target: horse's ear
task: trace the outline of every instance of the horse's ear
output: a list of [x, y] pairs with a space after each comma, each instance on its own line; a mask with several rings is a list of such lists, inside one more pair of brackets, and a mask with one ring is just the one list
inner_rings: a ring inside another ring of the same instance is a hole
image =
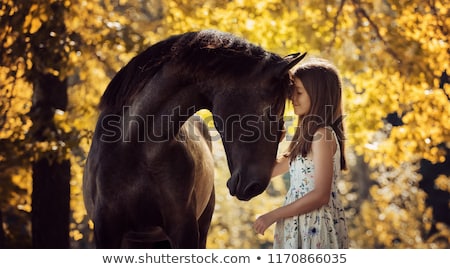
[[306, 52], [304, 53], [296, 53], [290, 54], [284, 57], [283, 60], [280, 70], [278, 72], [278, 76], [282, 76], [286, 73], [293, 67], [298, 63], [305, 57], [307, 53]]

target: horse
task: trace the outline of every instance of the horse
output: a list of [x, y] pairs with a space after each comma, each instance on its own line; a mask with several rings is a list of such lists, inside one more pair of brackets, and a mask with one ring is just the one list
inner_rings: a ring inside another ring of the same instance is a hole
[[215, 206], [214, 163], [208, 126], [195, 112], [205, 108], [211, 112], [214, 125], [222, 140], [231, 176], [226, 183], [231, 196], [243, 201], [247, 201], [263, 192], [268, 186], [282, 131], [284, 107], [292, 87], [289, 70], [306, 55], [297, 53], [282, 57], [233, 34], [214, 30], [203, 30], [173, 35], [152, 45], [134, 57], [112, 78], [100, 100], [99, 114], [85, 166], [83, 180], [83, 195], [88, 216], [94, 224], [94, 239], [96, 248], [206, 248], [207, 235]]

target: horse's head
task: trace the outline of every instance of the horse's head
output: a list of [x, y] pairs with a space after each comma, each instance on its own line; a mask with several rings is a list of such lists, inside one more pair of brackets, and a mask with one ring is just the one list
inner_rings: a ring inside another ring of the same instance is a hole
[[250, 74], [236, 83], [231, 83], [225, 87], [226, 89], [218, 92], [214, 97], [212, 110], [214, 117], [214, 123], [221, 136], [226, 153], [231, 176], [227, 183], [231, 195], [235, 196], [241, 200], [248, 200], [263, 192], [269, 183], [283, 127], [283, 117], [284, 108], [291, 84], [289, 69], [299, 62], [306, 54], [294, 54], [278, 60]]

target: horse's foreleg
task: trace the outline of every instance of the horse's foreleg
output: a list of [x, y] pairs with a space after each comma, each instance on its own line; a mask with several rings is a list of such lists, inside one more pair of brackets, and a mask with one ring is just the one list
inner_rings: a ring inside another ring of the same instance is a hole
[[172, 219], [172, 223], [177, 225], [171, 225], [170, 232], [169, 236], [173, 245], [172, 247], [178, 249], [195, 249], [199, 248], [199, 232], [197, 219], [194, 212], [188, 212], [174, 219]]
[[96, 248], [103, 249], [116, 249], [121, 248], [123, 238], [125, 234], [121, 219], [107, 214], [103, 211], [101, 215], [97, 213], [97, 216], [94, 220], [94, 236], [95, 240]]
[[200, 217], [198, 221], [199, 233], [199, 248], [205, 249], [206, 248], [207, 238], [208, 233], [212, 217], [214, 211], [215, 203], [215, 193], [214, 188], [213, 188], [210, 199], [208, 202], [207, 206]]

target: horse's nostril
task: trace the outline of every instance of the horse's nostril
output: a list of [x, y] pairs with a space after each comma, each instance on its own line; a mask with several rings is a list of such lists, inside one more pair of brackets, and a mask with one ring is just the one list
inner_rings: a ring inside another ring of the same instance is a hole
[[232, 175], [232, 177], [228, 180], [227, 185], [229, 191], [232, 196], [236, 196], [239, 200], [247, 201], [263, 192], [265, 190], [265, 186], [258, 181], [254, 180], [250, 181], [249, 185], [245, 183], [241, 177], [240, 173], [236, 173]]
[[257, 195], [261, 193], [264, 189], [259, 183], [251, 183], [246, 187], [244, 191], [244, 195], [249, 199], [250, 199]]
[[228, 180], [227, 184], [228, 190], [229, 188], [230, 195], [234, 196], [236, 195], [239, 184], [240, 179], [240, 175], [238, 174], [234, 175], [232, 175], [232, 177]]

